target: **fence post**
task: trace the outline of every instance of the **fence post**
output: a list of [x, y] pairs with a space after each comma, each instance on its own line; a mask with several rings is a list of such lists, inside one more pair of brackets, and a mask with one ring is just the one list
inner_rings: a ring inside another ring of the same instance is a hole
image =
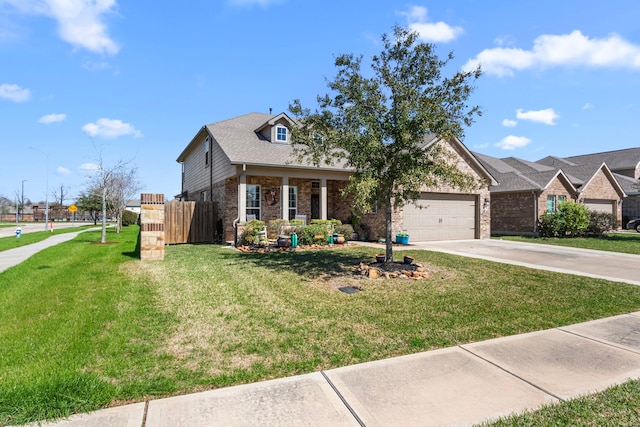
[[140, 234], [140, 254], [141, 260], [164, 260], [165, 230], [164, 225], [165, 217], [164, 194], [155, 194], [141, 193], [141, 208], [140, 221], [141, 227]]

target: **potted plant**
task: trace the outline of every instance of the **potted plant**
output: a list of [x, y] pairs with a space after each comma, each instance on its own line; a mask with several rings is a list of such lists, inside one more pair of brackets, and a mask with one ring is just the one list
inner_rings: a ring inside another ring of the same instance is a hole
[[385, 261], [385, 255], [383, 254], [376, 254], [375, 256], [377, 264], [378, 263], [384, 263]]
[[404, 264], [405, 264], [409, 265], [413, 263], [414, 259], [412, 256], [405, 255], [404, 258]]

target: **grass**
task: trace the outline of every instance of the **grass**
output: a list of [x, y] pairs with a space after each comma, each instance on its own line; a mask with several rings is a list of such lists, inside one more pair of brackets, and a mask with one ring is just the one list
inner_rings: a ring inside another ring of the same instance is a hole
[[0, 252], [7, 250], [16, 248], [39, 242], [48, 238], [53, 235], [81, 231], [94, 226], [92, 225], [80, 225], [75, 227], [59, 228], [52, 231], [44, 231], [23, 233], [20, 238], [16, 238], [15, 236], [0, 238]]
[[[82, 233], [74, 240], [55, 246], [0, 274], [0, 425], [31, 422], [128, 402], [286, 376], [570, 324], [640, 310], [640, 287], [519, 267], [425, 251], [406, 251], [431, 271], [433, 278], [421, 281], [369, 280], [351, 276], [352, 269], [364, 259], [373, 260], [376, 248], [352, 248], [279, 254], [246, 254], [216, 245], [184, 245], [167, 247], [165, 261], [140, 262], [137, 258], [137, 227], [131, 226], [118, 235], [109, 230], [108, 240], [116, 244], [99, 245], [100, 231]], [[338, 286], [359, 285], [365, 290], [351, 296], [337, 290]]]
[[570, 401], [552, 405], [548, 405], [536, 411], [504, 418], [492, 423], [482, 424], [486, 427], [512, 427], [533, 426], [540, 427], [575, 426], [594, 427], [601, 426], [634, 427], [640, 425], [640, 380], [632, 380], [599, 393], [575, 399]]
[[640, 255], [640, 233], [611, 233], [603, 237], [597, 238], [549, 238], [537, 237], [515, 236], [500, 236], [499, 239], [533, 243], [537, 243], [555, 245], [597, 250], [617, 252]]

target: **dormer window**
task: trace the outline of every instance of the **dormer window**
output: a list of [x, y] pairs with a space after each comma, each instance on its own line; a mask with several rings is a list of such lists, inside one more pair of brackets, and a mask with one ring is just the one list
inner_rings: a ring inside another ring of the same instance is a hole
[[286, 142], [288, 141], [287, 128], [282, 126], [278, 126], [276, 129], [276, 141], [279, 142]]

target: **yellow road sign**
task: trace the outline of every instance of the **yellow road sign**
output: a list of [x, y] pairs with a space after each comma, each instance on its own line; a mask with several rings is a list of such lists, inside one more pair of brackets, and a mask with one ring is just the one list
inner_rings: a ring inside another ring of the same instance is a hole
[[68, 209], [71, 213], [75, 213], [77, 210], [77, 206], [75, 205], [70, 205], [68, 208]]

